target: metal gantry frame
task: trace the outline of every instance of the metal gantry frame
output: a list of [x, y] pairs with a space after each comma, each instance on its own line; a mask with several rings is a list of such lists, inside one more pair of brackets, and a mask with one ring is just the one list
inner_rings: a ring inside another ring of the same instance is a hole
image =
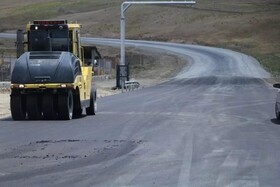
[[126, 29], [125, 13], [131, 5], [193, 5], [197, 2], [193, 1], [126, 1], [121, 4], [121, 30], [120, 32], [121, 36], [120, 41], [121, 39], [121, 50], [120, 54], [121, 58], [119, 64], [120, 65], [125, 65], [125, 27]]
[[125, 27], [126, 29], [125, 13], [131, 5], [193, 5], [197, 2], [193, 1], [126, 1], [122, 3], [121, 8], [121, 46], [121, 56], [120, 65], [125, 65]]

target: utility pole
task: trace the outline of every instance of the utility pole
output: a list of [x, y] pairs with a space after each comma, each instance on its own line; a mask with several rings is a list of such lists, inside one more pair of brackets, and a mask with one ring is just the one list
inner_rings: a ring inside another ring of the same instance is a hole
[[121, 47], [120, 56], [121, 56], [119, 64], [117, 70], [117, 83], [116, 87], [120, 88], [120, 84], [121, 85], [123, 84], [120, 82], [125, 80], [121, 78], [123, 77], [120, 72], [126, 72], [126, 76], [129, 77], [129, 74], [127, 66], [126, 68], [125, 57], [125, 33], [126, 23], [125, 18], [126, 20], [125, 13], [131, 5], [193, 5], [197, 2], [193, 1], [126, 1], [121, 4], [121, 17], [120, 21], [121, 29], [120, 33], [121, 37], [120, 39], [121, 41]]

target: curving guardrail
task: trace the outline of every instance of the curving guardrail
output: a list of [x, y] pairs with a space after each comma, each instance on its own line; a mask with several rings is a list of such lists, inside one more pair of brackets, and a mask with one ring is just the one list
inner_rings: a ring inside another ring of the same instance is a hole
[[140, 87], [140, 83], [134, 80], [130, 80], [132, 81], [125, 81], [124, 85], [124, 89], [127, 91], [132, 91]]

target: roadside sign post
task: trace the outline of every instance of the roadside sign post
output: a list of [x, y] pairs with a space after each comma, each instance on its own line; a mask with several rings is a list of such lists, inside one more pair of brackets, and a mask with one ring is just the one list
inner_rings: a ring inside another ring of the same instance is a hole
[[116, 85], [117, 88], [122, 88], [123, 85], [124, 87], [125, 81], [129, 81], [129, 65], [117, 65], [117, 70]]
[[[119, 65], [125, 65], [125, 27], [126, 29], [125, 13], [131, 5], [193, 5], [197, 2], [193, 1], [126, 1], [121, 4], [121, 20], [120, 18], [121, 29], [120, 33], [121, 37], [121, 53], [120, 57], [121, 56], [120, 60]], [[120, 88], [120, 85], [117, 83], [116, 87]], [[120, 80], [121, 79], [117, 77], [117, 79], [118, 79]]]

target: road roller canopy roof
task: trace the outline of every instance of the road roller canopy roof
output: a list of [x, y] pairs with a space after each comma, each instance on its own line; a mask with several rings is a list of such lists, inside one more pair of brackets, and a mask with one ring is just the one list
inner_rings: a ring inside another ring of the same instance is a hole
[[79, 36], [81, 25], [76, 23], [68, 23], [67, 20], [36, 20], [31, 22], [27, 25], [28, 45], [28, 51], [64, 51], [73, 52], [75, 55], [80, 56], [77, 54], [81, 53], [76, 49], [79, 49], [80, 41]]
[[81, 28], [81, 25], [77, 23], [68, 23], [68, 21], [66, 20], [36, 20], [32, 22], [30, 22], [27, 26], [27, 30], [31, 30], [29, 29], [33, 26], [37, 26], [42, 28], [43, 27], [55, 27], [59, 28], [61, 26], [68, 26], [68, 27], [70, 30], [79, 29]]

